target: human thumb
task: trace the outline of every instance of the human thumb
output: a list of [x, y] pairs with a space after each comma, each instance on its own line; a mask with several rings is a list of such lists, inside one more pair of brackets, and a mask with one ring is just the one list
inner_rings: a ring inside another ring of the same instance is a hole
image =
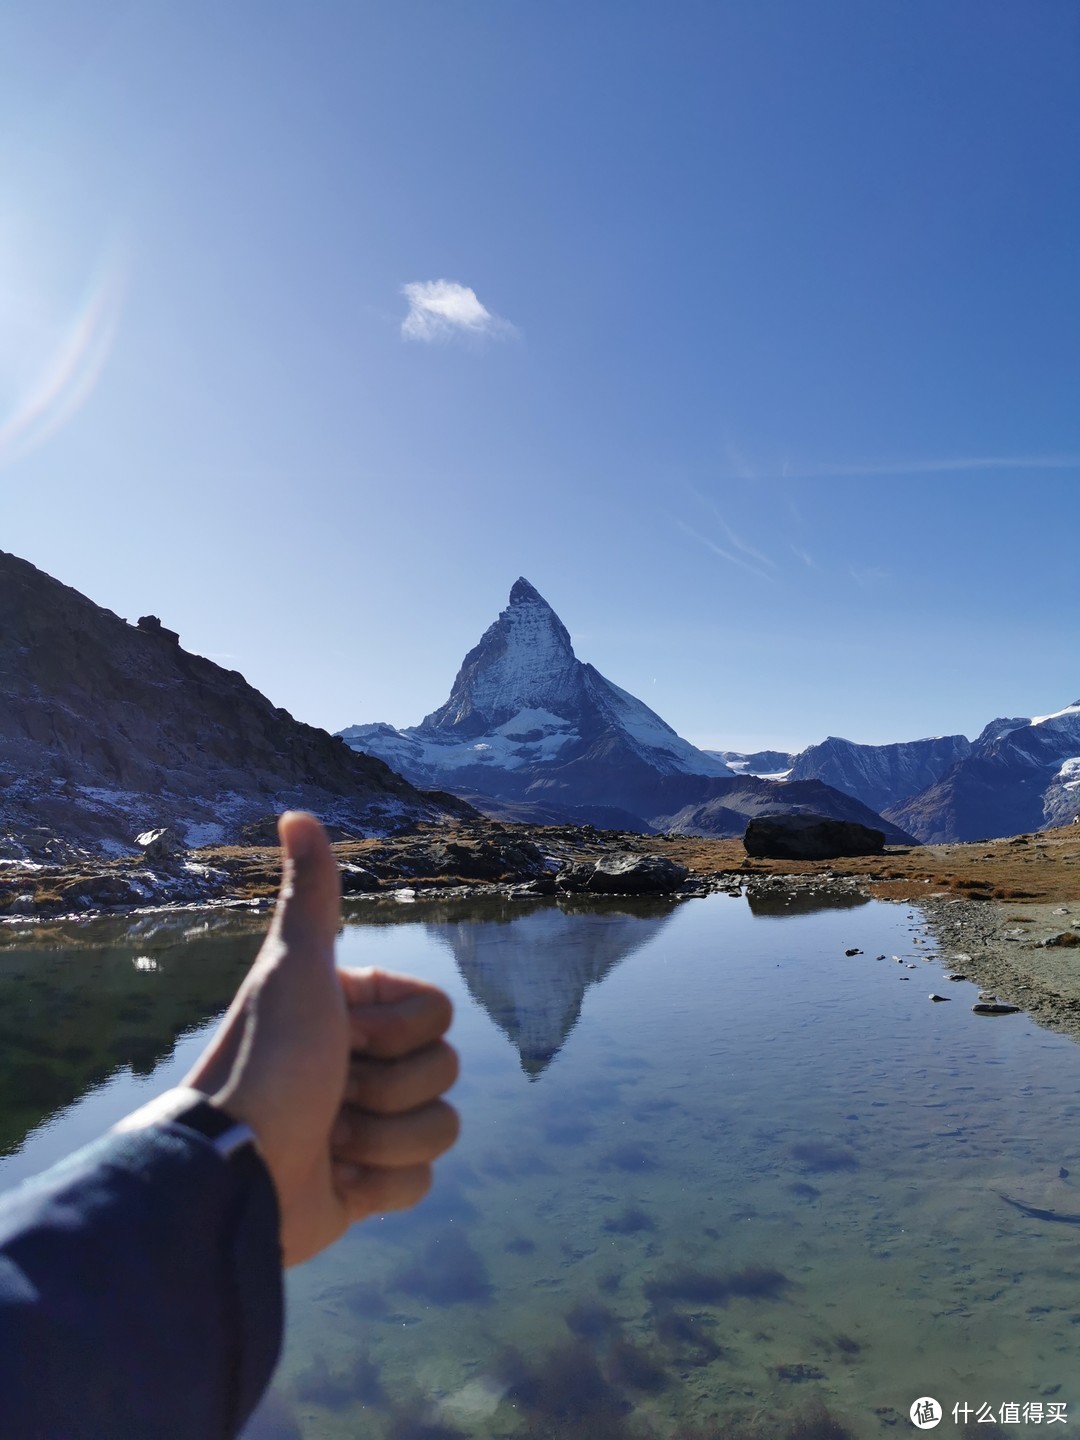
[[283, 853], [283, 871], [277, 906], [267, 944], [278, 941], [290, 951], [290, 961], [308, 965], [326, 961], [340, 922], [340, 886], [338, 869], [325, 830], [314, 816], [301, 811], [289, 811], [279, 817], [278, 831]]
[[302, 812], [288, 812], [278, 820], [283, 852], [282, 884], [271, 928], [228, 1018], [240, 1027], [239, 1044], [234, 1048], [230, 1078], [216, 1098], [233, 1114], [251, 1124], [272, 1170], [301, 1165], [312, 1142], [327, 1136], [342, 1097], [348, 1062], [347, 1018], [344, 999], [334, 963], [334, 942], [340, 918], [340, 894], [337, 867], [324, 829], [314, 817]]

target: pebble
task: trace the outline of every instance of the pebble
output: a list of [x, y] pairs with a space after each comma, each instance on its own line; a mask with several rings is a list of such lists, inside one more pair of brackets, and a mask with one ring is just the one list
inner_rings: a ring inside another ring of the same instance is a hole
[[859, 955], [864, 953], [860, 948], [849, 948], [845, 950], [845, 956], [849, 957]]

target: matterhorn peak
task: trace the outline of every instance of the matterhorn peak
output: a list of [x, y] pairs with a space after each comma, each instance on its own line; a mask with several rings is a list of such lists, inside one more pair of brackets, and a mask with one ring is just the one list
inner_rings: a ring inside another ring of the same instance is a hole
[[536, 713], [532, 717], [566, 718], [579, 712], [582, 702], [582, 668], [573, 651], [569, 633], [549, 604], [523, 576], [512, 585], [508, 605], [466, 656], [446, 703], [422, 721], [422, 731], [454, 731], [462, 735], [479, 734], [508, 722], [524, 712]]
[[352, 726], [341, 732], [351, 747], [384, 758], [404, 775], [422, 777], [423, 784], [463, 794], [536, 805], [555, 818], [585, 818], [649, 827], [654, 809], [673, 814], [675, 794], [698, 793], [697, 781], [736, 778], [719, 757], [705, 753], [682, 738], [649, 707], [576, 657], [569, 633], [550, 604], [523, 575], [511, 587], [508, 604], [465, 657], [446, 702], [416, 726], [399, 731], [384, 725]]
[[510, 606], [537, 603], [551, 609], [546, 600], [526, 578], [520, 576], [512, 587], [509, 596]]

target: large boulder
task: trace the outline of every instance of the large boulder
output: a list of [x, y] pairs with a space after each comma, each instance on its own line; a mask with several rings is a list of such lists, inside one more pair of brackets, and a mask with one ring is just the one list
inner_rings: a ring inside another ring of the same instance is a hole
[[754, 818], [750, 821], [744, 834], [744, 844], [748, 855], [755, 858], [799, 860], [829, 860], [844, 857], [880, 854], [884, 849], [885, 837], [883, 832], [852, 821], [839, 820], [817, 815], [777, 815]]
[[562, 893], [585, 893], [615, 895], [655, 895], [672, 893], [681, 887], [690, 872], [686, 867], [660, 856], [622, 855], [590, 862], [569, 865], [560, 870], [556, 878], [556, 890]]
[[135, 837], [135, 844], [141, 848], [147, 861], [158, 862], [174, 859], [184, 853], [184, 848], [172, 831], [163, 827], [146, 830]]

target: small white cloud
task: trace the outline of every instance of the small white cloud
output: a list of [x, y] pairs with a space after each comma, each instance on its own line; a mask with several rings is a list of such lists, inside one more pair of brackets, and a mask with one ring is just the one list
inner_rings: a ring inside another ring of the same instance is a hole
[[460, 335], [495, 338], [514, 334], [514, 326], [487, 310], [471, 288], [445, 279], [412, 282], [403, 286], [402, 292], [408, 300], [410, 308], [401, 328], [402, 338], [429, 342], [444, 341]]

